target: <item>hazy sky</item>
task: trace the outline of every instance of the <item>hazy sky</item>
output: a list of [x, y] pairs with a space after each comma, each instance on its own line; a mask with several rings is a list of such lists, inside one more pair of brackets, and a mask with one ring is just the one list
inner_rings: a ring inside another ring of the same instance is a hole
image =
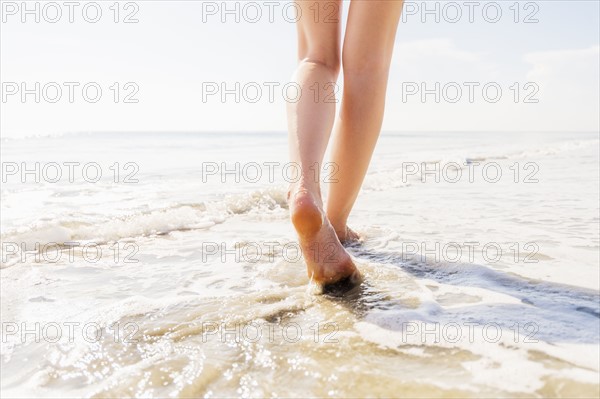
[[[153, 1], [125, 2], [104, 1], [90, 2], [26, 2], [29, 13], [24, 13], [22, 2], [1, 1], [2, 17], [0, 36], [0, 78], [2, 82], [1, 137], [84, 131], [284, 131], [286, 127], [284, 85], [289, 82], [296, 62], [295, 15], [290, 1]], [[407, 2], [397, 37], [389, 89], [384, 131], [440, 130], [591, 131], [599, 130], [599, 1], [514, 1]], [[222, 101], [220, 89], [231, 90]], [[346, 14], [350, 1], [343, 1]], [[31, 91], [22, 98], [23, 89]]]

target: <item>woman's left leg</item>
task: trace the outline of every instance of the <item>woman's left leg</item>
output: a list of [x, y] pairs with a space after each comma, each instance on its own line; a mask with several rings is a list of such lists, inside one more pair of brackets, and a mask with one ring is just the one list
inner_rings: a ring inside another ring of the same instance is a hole
[[332, 147], [332, 161], [338, 168], [335, 178], [335, 183], [330, 184], [327, 206], [327, 215], [341, 241], [357, 238], [354, 233], [347, 228], [346, 222], [356, 199], [365, 176], [382, 126], [389, 72], [396, 32], [403, 5], [403, 0], [372, 0], [368, 1], [354, 0], [351, 2], [342, 55], [342, 64], [344, 76], [344, 89], [340, 113], [335, 123]]

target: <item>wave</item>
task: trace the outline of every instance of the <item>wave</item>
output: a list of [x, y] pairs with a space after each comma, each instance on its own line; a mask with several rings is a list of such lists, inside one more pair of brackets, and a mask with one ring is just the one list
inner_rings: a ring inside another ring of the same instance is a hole
[[3, 252], [9, 243], [15, 244], [21, 249], [27, 251], [36, 251], [42, 246], [52, 245], [61, 246], [74, 246], [92, 243], [100, 245], [124, 239], [168, 234], [172, 232], [199, 229], [206, 229], [223, 222], [231, 216], [244, 214], [276, 212], [287, 209], [286, 192], [282, 187], [258, 190], [243, 194], [226, 195], [222, 200], [183, 204], [176, 204], [166, 207], [143, 212], [134, 213], [124, 217], [113, 217], [102, 221], [88, 222], [77, 220], [66, 220], [47, 222], [39, 222], [27, 227], [7, 232], [0, 236]]
[[362, 187], [363, 191], [384, 191], [390, 188], [399, 188], [408, 187], [414, 184], [439, 179], [443, 176], [448, 176], [447, 179], [453, 182], [460, 180], [470, 168], [474, 168], [475, 173], [481, 173], [480, 170], [487, 164], [515, 161], [532, 161], [544, 157], [558, 155], [562, 153], [590, 148], [597, 148], [600, 144], [600, 140], [596, 139], [580, 140], [567, 141], [539, 148], [534, 148], [502, 152], [495, 154], [463, 154], [440, 158], [425, 158], [419, 161], [409, 160], [401, 160], [392, 167], [384, 167], [373, 171], [368, 174]]

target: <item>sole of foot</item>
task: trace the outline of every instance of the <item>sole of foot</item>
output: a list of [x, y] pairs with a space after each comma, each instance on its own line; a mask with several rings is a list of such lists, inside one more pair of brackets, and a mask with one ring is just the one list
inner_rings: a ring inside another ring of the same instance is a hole
[[328, 286], [344, 283], [349, 286], [356, 286], [362, 281], [360, 274], [350, 256], [345, 250], [315, 197], [310, 191], [300, 189], [291, 192], [289, 196], [291, 220], [297, 232], [303, 255], [306, 262], [308, 275], [311, 281], [321, 286], [325, 292]]

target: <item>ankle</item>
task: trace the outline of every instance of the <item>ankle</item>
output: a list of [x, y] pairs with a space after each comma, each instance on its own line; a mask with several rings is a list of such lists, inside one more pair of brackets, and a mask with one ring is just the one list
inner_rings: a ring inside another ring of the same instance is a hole
[[348, 229], [346, 224], [338, 224], [336, 225], [332, 224], [332, 226], [335, 232], [338, 237], [342, 242], [345, 240], [348, 233]]
[[333, 218], [329, 216], [329, 214], [328, 213], [327, 217], [335, 231], [339, 234], [339, 233], [343, 233], [345, 234], [347, 227], [347, 222], [345, 219]]
[[299, 183], [290, 184], [287, 194], [287, 198], [288, 202], [294, 200], [296, 196], [302, 193], [306, 193], [310, 194], [316, 203], [322, 206], [320, 187], [317, 185], [312, 185], [299, 182]]

